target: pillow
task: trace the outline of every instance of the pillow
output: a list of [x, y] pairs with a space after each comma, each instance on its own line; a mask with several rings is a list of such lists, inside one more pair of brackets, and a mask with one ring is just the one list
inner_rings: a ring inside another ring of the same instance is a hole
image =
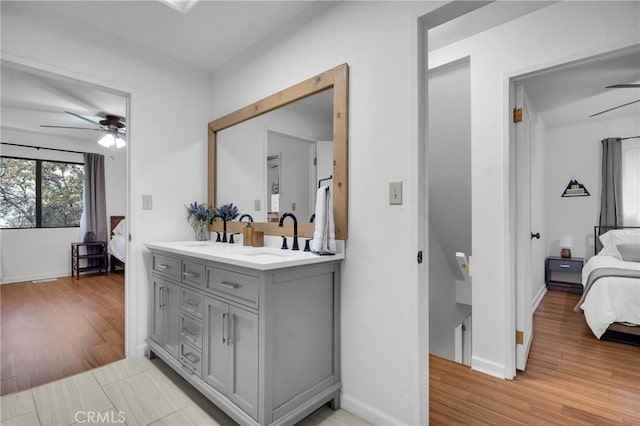
[[126, 232], [126, 226], [125, 219], [122, 219], [116, 226], [113, 230], [112, 232], [117, 235], [120, 234], [120, 235], [124, 235]]
[[640, 262], [640, 243], [626, 243], [622, 244], [618, 244], [617, 248], [621, 255], [622, 260], [630, 262]]
[[635, 228], [633, 229], [617, 229], [609, 231], [599, 236], [600, 242], [602, 243], [603, 247], [599, 254], [617, 257], [618, 259], [622, 260], [622, 257], [616, 245], [629, 243], [636, 244], [640, 244], [640, 228]]

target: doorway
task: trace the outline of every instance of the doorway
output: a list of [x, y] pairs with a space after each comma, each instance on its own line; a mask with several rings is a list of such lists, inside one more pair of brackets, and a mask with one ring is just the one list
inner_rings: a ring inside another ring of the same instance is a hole
[[[2, 95], [3, 135], [2, 155], [57, 162], [84, 163], [83, 153], [98, 153], [104, 156], [106, 226], [105, 243], [109, 242], [111, 216], [129, 217], [129, 158], [130, 138], [123, 134], [126, 145], [122, 148], [102, 148], [97, 143], [103, 133], [83, 129], [95, 127], [77, 116], [87, 117], [96, 122], [108, 114], [118, 115], [125, 123], [130, 111], [130, 95], [124, 91], [113, 89], [102, 83], [82, 80], [64, 71], [41, 67], [14, 58], [2, 61], [3, 91]], [[31, 361], [42, 364], [43, 360], [60, 364], [56, 374], [70, 375], [79, 372], [78, 367], [91, 368], [112, 361], [114, 356], [126, 356], [127, 324], [126, 320], [128, 277], [124, 271], [118, 273], [82, 275], [78, 281], [71, 277], [71, 243], [84, 241], [77, 226], [2, 230], [2, 289], [17, 294], [20, 285], [33, 295], [56, 294], [63, 302], [59, 307], [54, 296], [45, 305], [59, 320], [46, 320], [44, 309], [29, 308], [29, 297], [20, 305], [28, 312], [40, 312], [31, 325], [25, 324], [36, 334], [35, 343], [44, 343], [46, 336], [40, 331], [41, 339], [37, 338], [37, 321], [47, 321], [63, 335], [89, 336], [95, 345], [91, 360], [73, 359], [77, 354], [72, 353], [73, 341], [67, 349], [56, 349], [52, 346], [40, 345], [42, 354], [33, 354]], [[100, 328], [101, 321], [106, 325], [101, 331], [110, 331], [112, 326], [121, 331], [117, 334], [111, 333], [94, 338], [88, 335]], [[5, 340], [10, 335], [3, 332], [3, 348], [12, 345]], [[78, 127], [82, 129], [48, 128], [42, 125], [51, 126]], [[13, 360], [24, 367], [28, 357]], [[66, 313], [79, 319], [64, 322]], [[45, 376], [41, 379], [47, 381], [59, 378]], [[82, 282], [96, 285], [82, 287]], [[33, 253], [40, 253], [35, 262]], [[68, 328], [68, 334], [62, 326], [63, 322]], [[125, 256], [129, 249], [125, 241]]]

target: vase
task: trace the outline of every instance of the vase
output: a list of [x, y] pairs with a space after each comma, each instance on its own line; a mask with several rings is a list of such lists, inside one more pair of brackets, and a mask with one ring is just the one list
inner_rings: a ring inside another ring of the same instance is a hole
[[209, 240], [209, 235], [210, 237], [208, 226], [208, 221], [195, 221], [194, 223], [193, 221], [193, 226], [195, 234], [195, 237], [196, 241], [205, 241]]

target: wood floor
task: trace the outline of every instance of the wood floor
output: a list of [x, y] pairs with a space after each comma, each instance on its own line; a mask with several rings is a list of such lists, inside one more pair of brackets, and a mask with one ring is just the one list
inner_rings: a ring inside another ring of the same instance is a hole
[[525, 372], [519, 372], [513, 381], [504, 381], [471, 371], [468, 367], [434, 356], [430, 356], [430, 424], [435, 425], [540, 425], [544, 424], [573, 425], [640, 425], [640, 347], [597, 340], [588, 328], [581, 313], [572, 311], [580, 295], [549, 291], [534, 315], [534, 338]]
[[[559, 292], [548, 292], [534, 316], [534, 337], [526, 372], [519, 372], [513, 381], [505, 381], [472, 371], [468, 367], [434, 356], [430, 356], [430, 425], [536, 425], [540, 424], [575, 425], [640, 425], [640, 347], [596, 340], [585, 323], [583, 315], [572, 310], [578, 299], [577, 295]], [[0, 330], [2, 395], [34, 387], [122, 359], [124, 355], [124, 275], [112, 273], [108, 275], [84, 276], [78, 281], [69, 277], [54, 282], [9, 284], [0, 286], [1, 318]]]
[[82, 275], [79, 280], [69, 277], [63, 277], [51, 282], [34, 283], [30, 282], [0, 285], [0, 361], [1, 395], [27, 389], [85, 371], [124, 358], [124, 273], [111, 273], [107, 275]]

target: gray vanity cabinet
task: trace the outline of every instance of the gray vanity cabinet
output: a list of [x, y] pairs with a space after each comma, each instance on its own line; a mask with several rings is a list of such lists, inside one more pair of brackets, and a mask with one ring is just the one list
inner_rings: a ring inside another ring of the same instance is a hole
[[257, 419], [258, 387], [258, 315], [211, 297], [205, 297], [205, 348], [204, 353], [203, 380], [226, 396], [253, 418]]
[[161, 277], [153, 275], [151, 285], [151, 311], [150, 338], [164, 349], [175, 358], [178, 358], [180, 347], [180, 287], [177, 285]]
[[340, 260], [310, 258], [316, 263], [274, 268], [239, 266], [231, 263], [162, 250], [154, 243], [151, 275], [149, 342], [150, 354], [157, 355], [198, 390], [241, 425], [293, 425], [329, 401], [335, 409], [339, 407], [340, 387], [340, 276]]

